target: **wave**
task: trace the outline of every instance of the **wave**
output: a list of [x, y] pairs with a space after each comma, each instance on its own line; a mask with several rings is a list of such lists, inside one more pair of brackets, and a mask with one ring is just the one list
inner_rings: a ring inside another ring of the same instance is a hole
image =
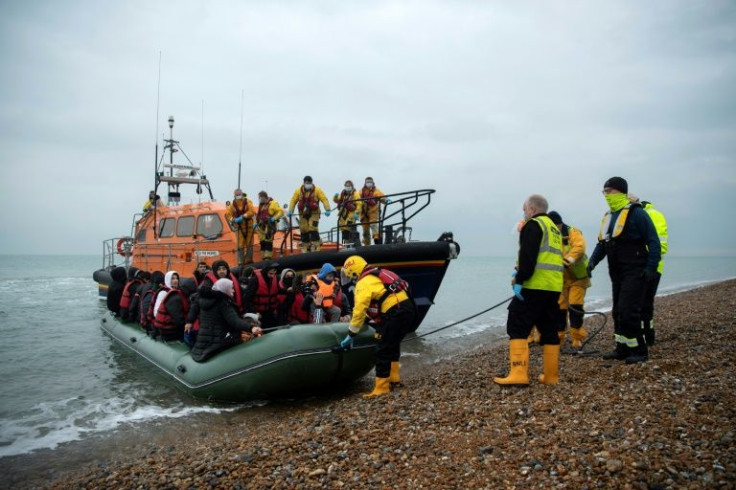
[[243, 407], [242, 405], [227, 408], [207, 406], [186, 406], [182, 404], [168, 407], [153, 405], [137, 405], [131, 397], [100, 400], [87, 400], [83, 397], [75, 397], [57, 401], [38, 403], [21, 418], [15, 419], [0, 419], [0, 457], [24, 454], [41, 449], [54, 449], [61, 444], [82, 439], [84, 436], [116, 430], [121, 427], [161, 419], [179, 418], [202, 413], [218, 414], [226, 412], [231, 412]]

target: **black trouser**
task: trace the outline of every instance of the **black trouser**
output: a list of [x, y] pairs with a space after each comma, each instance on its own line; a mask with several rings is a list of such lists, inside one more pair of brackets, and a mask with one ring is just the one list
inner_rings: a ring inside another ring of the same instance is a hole
[[508, 307], [507, 332], [511, 340], [527, 338], [531, 332], [532, 328], [536, 326], [540, 333], [540, 344], [545, 345], [559, 345], [558, 327], [561, 318], [558, 300], [560, 292], [529, 289], [524, 288], [521, 292], [524, 302], [514, 297]]
[[416, 312], [413, 304], [411, 300], [405, 300], [398, 304], [382, 315], [381, 320], [376, 326], [375, 338], [377, 342], [375, 353], [376, 359], [375, 371], [378, 378], [388, 378], [390, 375], [391, 362], [398, 362], [400, 358], [400, 350], [401, 342], [408, 333], [415, 331], [418, 326], [416, 319]]
[[648, 352], [641, 325], [641, 314], [645, 288], [645, 281], [643, 275], [645, 267], [637, 265], [613, 264], [609, 262], [609, 273], [612, 283], [612, 297], [613, 301], [612, 314], [614, 322], [614, 329], [617, 351], [628, 354], [647, 355]]
[[641, 319], [643, 331], [646, 343], [650, 346], [654, 344], [655, 340], [655, 333], [653, 325], [654, 302], [661, 276], [661, 274], [657, 273], [655, 278], [645, 284], [644, 298], [643, 300], [641, 312]]

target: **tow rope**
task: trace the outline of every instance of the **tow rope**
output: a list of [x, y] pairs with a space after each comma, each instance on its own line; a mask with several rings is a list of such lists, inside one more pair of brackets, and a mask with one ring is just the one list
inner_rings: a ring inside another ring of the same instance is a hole
[[568, 308], [571, 310], [584, 315], [596, 315], [602, 317], [603, 321], [600, 327], [587, 337], [579, 349], [574, 350], [570, 353], [579, 355], [584, 356], [597, 354], [600, 351], [596, 350], [586, 351], [585, 350], [586, 345], [602, 331], [605, 327], [607, 323], [608, 317], [605, 313], [596, 311], [583, 311], [568, 305]]

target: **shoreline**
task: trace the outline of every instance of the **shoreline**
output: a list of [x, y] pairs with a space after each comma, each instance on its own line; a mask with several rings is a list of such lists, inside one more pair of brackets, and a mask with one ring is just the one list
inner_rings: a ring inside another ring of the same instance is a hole
[[[386, 397], [365, 401], [359, 396], [373, 380], [366, 378], [347, 391], [293, 402], [282, 402], [210, 416], [197, 416], [164, 424], [150, 423], [152, 431], [139, 427], [28, 454], [3, 458], [2, 480], [14, 488], [123, 487], [279, 486], [504, 487], [580, 487], [590, 486], [646, 488], [650, 486], [693, 488], [736, 485], [736, 397], [734, 388], [736, 279], [657, 296], [655, 314], [657, 341], [646, 364], [629, 366], [595, 357], [561, 355], [560, 385], [544, 386], [534, 381], [541, 368], [541, 347], [532, 347], [530, 363], [531, 387], [522, 389], [496, 387], [491, 378], [507, 371], [506, 337], [484, 332], [473, 335], [476, 346], [471, 351], [461, 339], [426, 361], [407, 358], [403, 387]], [[611, 321], [591, 343], [591, 348], [606, 352], [613, 347]]]

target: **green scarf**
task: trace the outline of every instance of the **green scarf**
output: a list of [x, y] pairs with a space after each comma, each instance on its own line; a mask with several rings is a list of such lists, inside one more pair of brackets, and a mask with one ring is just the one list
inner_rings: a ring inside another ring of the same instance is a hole
[[606, 194], [604, 197], [607, 202], [611, 212], [616, 212], [624, 208], [629, 202], [628, 195], [623, 193], [619, 193], [615, 194]]

